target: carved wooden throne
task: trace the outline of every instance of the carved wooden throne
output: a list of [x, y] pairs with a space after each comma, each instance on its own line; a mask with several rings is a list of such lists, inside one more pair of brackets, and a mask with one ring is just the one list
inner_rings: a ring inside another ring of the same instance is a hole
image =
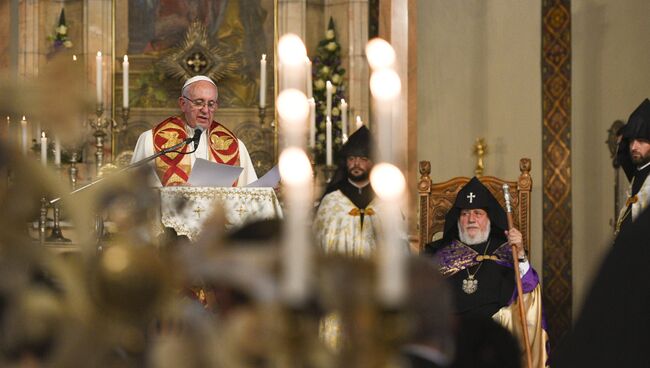
[[[430, 176], [431, 166], [429, 161], [420, 161], [419, 168], [421, 176], [418, 183], [419, 199], [419, 223], [420, 251], [428, 243], [442, 236], [446, 214], [453, 205], [458, 192], [471, 179], [467, 177], [456, 177], [444, 182], [432, 183]], [[483, 176], [479, 179], [497, 199], [505, 209], [505, 202], [502, 189], [503, 184], [509, 184], [513, 216], [514, 226], [522, 232], [525, 250], [530, 251], [531, 215], [530, 209], [531, 199], [532, 179], [530, 175], [531, 161], [527, 158], [522, 158], [519, 165], [521, 173], [517, 181], [509, 181], [491, 176]]]

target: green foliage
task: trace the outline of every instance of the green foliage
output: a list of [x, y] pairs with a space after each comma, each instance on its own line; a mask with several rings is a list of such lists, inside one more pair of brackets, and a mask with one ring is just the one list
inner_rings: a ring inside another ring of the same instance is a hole
[[325, 163], [326, 135], [326, 99], [327, 95], [326, 88], [326, 82], [331, 80], [334, 90], [332, 97], [332, 143], [334, 155], [339, 151], [342, 145], [342, 137], [341, 114], [339, 108], [341, 99], [345, 98], [345, 91], [344, 76], [346, 71], [341, 65], [341, 47], [337, 39], [333, 19], [330, 17], [328, 28], [325, 34], [325, 38], [318, 43], [317, 54], [313, 59], [312, 68], [313, 94], [316, 104], [316, 137], [315, 158], [316, 162], [320, 164]]

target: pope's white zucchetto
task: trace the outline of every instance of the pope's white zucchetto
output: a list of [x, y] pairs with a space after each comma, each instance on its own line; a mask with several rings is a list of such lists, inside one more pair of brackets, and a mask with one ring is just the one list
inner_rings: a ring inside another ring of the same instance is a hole
[[201, 81], [205, 81], [209, 82], [215, 86], [216, 88], [216, 84], [209, 77], [201, 75], [197, 75], [186, 80], [182, 88], [182, 92], [190, 85], [196, 82]]

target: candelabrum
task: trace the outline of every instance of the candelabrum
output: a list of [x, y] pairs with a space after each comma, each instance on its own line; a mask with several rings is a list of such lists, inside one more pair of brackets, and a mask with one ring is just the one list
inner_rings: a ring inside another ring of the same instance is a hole
[[44, 195], [43, 197], [42, 195], [41, 200], [40, 214], [38, 222], [39, 228], [39, 241], [42, 245], [45, 241], [45, 236], [48, 208], [48, 203]]
[[60, 209], [57, 203], [52, 204], [53, 212], [53, 223], [52, 230], [50, 236], [45, 241], [52, 242], [71, 242], [71, 240], [64, 237], [60, 225]]
[[284, 307], [275, 319], [281, 326], [277, 329], [281, 333], [275, 341], [274, 353], [276, 365], [284, 367], [318, 367], [383, 368], [393, 366], [400, 346], [406, 341], [410, 327], [407, 315], [402, 308], [394, 309], [384, 307], [375, 298], [377, 268], [372, 260], [359, 259], [340, 255], [324, 255], [317, 260], [317, 280], [312, 300], [301, 307]]
[[70, 160], [69, 176], [71, 188], [72, 192], [73, 191], [77, 189], [77, 181], [78, 169], [76, 166], [77, 163], [79, 158], [78, 155], [78, 151], [77, 153], [76, 150], [72, 152]]
[[103, 117], [104, 109], [102, 104], [98, 104], [96, 111], [96, 119], [89, 121], [89, 125], [94, 131], [93, 135], [95, 138], [95, 144], [96, 150], [95, 154], [96, 164], [96, 173], [98, 174], [100, 170], [103, 165], [104, 155], [104, 141], [107, 134], [106, 129], [110, 127], [114, 124], [112, 120]]

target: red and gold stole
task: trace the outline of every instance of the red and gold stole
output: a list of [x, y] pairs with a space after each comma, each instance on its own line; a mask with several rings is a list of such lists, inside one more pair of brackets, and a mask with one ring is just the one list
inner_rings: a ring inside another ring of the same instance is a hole
[[[239, 166], [239, 152], [238, 141], [234, 134], [222, 125], [213, 121], [208, 132], [211, 161], [235, 166]], [[172, 152], [156, 158], [155, 163], [156, 172], [163, 186], [172, 186], [185, 184], [189, 178], [191, 170], [191, 160], [190, 155]], [[188, 138], [184, 122], [178, 117], [170, 117], [153, 128], [153, 139], [154, 149], [156, 153], [173, 146]], [[179, 152], [188, 152], [190, 148], [186, 145], [179, 149]]]

